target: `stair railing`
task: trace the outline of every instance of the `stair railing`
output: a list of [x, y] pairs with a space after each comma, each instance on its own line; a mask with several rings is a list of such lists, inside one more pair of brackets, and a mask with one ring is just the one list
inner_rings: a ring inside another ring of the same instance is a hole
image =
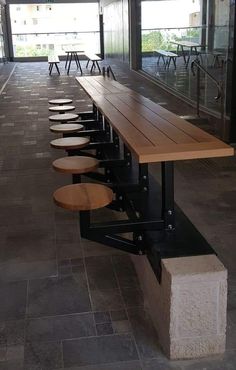
[[[219, 82], [200, 64], [200, 60], [198, 58], [194, 60], [193, 60], [191, 64], [191, 70], [194, 76], [196, 75], [196, 79], [197, 83], [196, 85], [197, 97], [196, 107], [197, 111], [197, 116], [200, 117], [200, 76], [202, 71], [216, 86], [217, 88], [217, 95], [213, 98], [217, 101], [220, 100], [220, 106], [221, 124], [222, 122], [221, 131], [222, 139], [227, 141], [226, 128], [224, 114], [224, 95], [223, 82]], [[196, 73], [195, 71], [196, 68]]]

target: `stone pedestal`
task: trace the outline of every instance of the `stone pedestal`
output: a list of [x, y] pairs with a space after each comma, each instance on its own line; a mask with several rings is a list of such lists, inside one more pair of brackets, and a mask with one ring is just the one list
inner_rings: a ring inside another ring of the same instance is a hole
[[149, 312], [158, 333], [160, 344], [165, 354], [171, 359], [180, 359], [201, 357], [224, 352], [225, 348], [226, 332], [227, 281], [227, 271], [219, 260], [215, 255], [209, 255], [166, 259], [162, 260], [162, 275], [160, 285], [146, 257], [147, 256], [136, 256], [132, 255], [131, 257], [134, 263], [141, 285]]

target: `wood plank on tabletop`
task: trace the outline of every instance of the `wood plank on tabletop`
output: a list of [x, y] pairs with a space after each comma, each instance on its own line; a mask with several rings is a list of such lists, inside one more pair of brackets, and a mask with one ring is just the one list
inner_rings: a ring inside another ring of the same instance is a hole
[[77, 82], [78, 82], [83, 89], [87, 94], [90, 98], [91, 97], [95, 95], [97, 95], [100, 93], [87, 81], [86, 80], [84, 77], [76, 77]]
[[232, 148], [226, 144], [220, 141], [215, 142], [205, 142], [192, 144], [174, 144], [167, 146], [161, 146], [153, 148], [149, 147], [143, 147], [138, 148], [139, 155], [138, 159], [140, 163], [152, 163], [166, 161], [187, 160], [191, 159], [210, 158], [218, 157], [231, 156], [232, 154]]
[[131, 124], [142, 133], [142, 135], [146, 137], [154, 146], [157, 145], [170, 144], [174, 142], [162, 132], [159, 130], [143, 117], [134, 110], [127, 105], [116, 96], [112, 95], [109, 96], [106, 96], [106, 98], [124, 117], [128, 119]]
[[114, 129], [120, 136], [124, 142], [128, 146], [131, 151], [136, 152], [138, 147], [143, 147], [147, 146], [154, 147], [154, 145], [137, 129], [109, 102], [104, 96], [99, 95], [94, 97], [94, 102], [99, 108], [99, 109]]
[[[124, 96], [123, 94], [119, 94], [118, 96], [114, 97], [113, 96], [108, 98], [110, 101], [114, 101], [120, 99], [124, 104], [132, 109], [136, 113], [132, 116], [135, 121], [137, 115], [143, 117], [149, 124], [148, 128], [153, 127], [161, 140], [162, 135], [170, 141], [177, 143], [191, 143], [197, 142], [193, 138], [177, 128], [172, 124], [168, 121], [162, 118], [142, 104], [139, 103], [129, 95]], [[146, 129], [144, 126], [144, 132], [146, 135]]]
[[134, 96], [134, 99], [140, 102], [155, 113], [159, 115], [161, 117], [167, 120], [181, 130], [190, 136], [195, 140], [199, 142], [206, 142], [215, 141], [218, 139], [197, 127], [173, 113], [162, 107], [156, 103], [152, 102], [151, 100], [140, 95], [138, 96]]

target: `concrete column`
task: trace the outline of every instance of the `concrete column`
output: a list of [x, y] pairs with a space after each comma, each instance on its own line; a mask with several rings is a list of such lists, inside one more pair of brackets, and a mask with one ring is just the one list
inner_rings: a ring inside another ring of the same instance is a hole
[[159, 283], [146, 257], [147, 256], [136, 256], [132, 255], [131, 257], [134, 263], [141, 285], [144, 295], [146, 304], [158, 333], [160, 344], [165, 354], [171, 359], [181, 359], [201, 357], [209, 355], [223, 353], [225, 349], [226, 331], [227, 282], [227, 271], [219, 260], [215, 255], [210, 255], [164, 259], [162, 261], [162, 272], [161, 283]]

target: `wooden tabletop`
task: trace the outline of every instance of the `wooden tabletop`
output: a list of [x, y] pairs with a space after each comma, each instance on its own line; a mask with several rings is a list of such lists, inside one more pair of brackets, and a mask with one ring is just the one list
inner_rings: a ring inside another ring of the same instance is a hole
[[170, 43], [186, 47], [191, 47], [189, 48], [195, 47], [193, 48], [197, 47], [201, 47], [202, 45], [198, 43], [189, 41], [186, 40], [185, 42], [184, 40], [180, 41], [171, 40]]
[[[100, 94], [89, 86], [98, 80], [92, 76], [86, 78], [86, 85], [83, 78], [77, 78], [77, 80], [85, 90], [99, 109], [122, 139], [127, 146], [136, 157], [139, 163], [146, 163], [181, 160], [213, 157], [230, 156], [234, 154], [233, 148], [216, 138], [148, 99], [139, 94], [125, 91], [121, 93], [109, 93]], [[100, 76], [106, 89], [109, 84], [114, 85], [114, 81], [110, 83], [107, 78]], [[115, 87], [121, 90], [123, 85], [116, 82]], [[92, 79], [87, 88], [88, 79]]]
[[86, 92], [91, 98], [95, 95], [117, 94], [118, 93], [128, 93], [134, 95], [138, 94], [133, 90], [125, 86], [114, 80], [108, 79], [110, 78], [105, 78], [102, 76], [88, 76], [86, 77], [78, 77], [76, 78], [77, 82], [81, 85]]

